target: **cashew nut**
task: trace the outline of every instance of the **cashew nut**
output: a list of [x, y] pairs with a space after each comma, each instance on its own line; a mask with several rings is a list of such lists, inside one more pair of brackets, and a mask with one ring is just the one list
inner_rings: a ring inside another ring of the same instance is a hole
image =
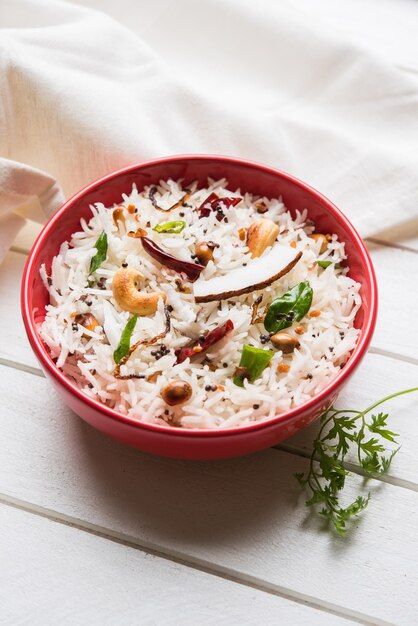
[[279, 232], [279, 226], [269, 219], [263, 219], [255, 222], [248, 228], [247, 244], [253, 258], [261, 256], [264, 251], [267, 247], [272, 246]]
[[144, 276], [136, 269], [128, 267], [129, 268], [120, 268], [115, 274], [113, 280], [113, 294], [116, 301], [122, 309], [138, 315], [144, 316], [152, 314], [157, 311], [158, 301], [161, 297], [165, 303], [167, 297], [162, 291], [152, 292], [139, 291], [140, 282], [144, 280]]

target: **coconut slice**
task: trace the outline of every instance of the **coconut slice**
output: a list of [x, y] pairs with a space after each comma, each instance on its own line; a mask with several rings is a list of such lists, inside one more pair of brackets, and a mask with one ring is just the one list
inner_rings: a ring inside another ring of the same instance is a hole
[[296, 264], [302, 256], [302, 252], [297, 252], [293, 247], [276, 244], [268, 253], [250, 262], [247, 266], [232, 270], [225, 275], [213, 278], [206, 281], [199, 280], [193, 284], [193, 291], [196, 302], [208, 302], [226, 299], [248, 293], [265, 288], [289, 272]]

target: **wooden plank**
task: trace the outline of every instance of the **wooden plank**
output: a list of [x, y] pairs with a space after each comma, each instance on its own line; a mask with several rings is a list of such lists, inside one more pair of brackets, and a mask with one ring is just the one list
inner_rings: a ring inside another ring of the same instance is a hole
[[290, 600], [220, 578], [97, 536], [9, 506], [0, 505], [0, 542], [2, 582], [0, 589], [2, 624], [20, 624], [28, 621], [32, 624], [103, 624], [133, 625], [138, 624], [179, 624], [231, 624], [280, 623], [310, 625], [350, 625], [351, 621]]
[[418, 360], [418, 333], [413, 321], [415, 315], [418, 310], [418, 290], [412, 287], [417, 284], [418, 266], [418, 255], [412, 252], [373, 244], [369, 246], [377, 277], [379, 293], [379, 305], [378, 320], [375, 333], [372, 342], [373, 347]]
[[[321, 520], [315, 516], [309, 518], [292, 473], [306, 469], [305, 459], [276, 450], [224, 462], [183, 462], [151, 457], [116, 443], [90, 428], [65, 408], [44, 379], [3, 367], [0, 378], [3, 391], [2, 432], [0, 447], [0, 493], [56, 513], [67, 520], [91, 526], [114, 536], [173, 555], [287, 595], [315, 602], [368, 622], [413, 624], [418, 609], [416, 560], [418, 550], [415, 520], [418, 510], [418, 495], [411, 490], [372, 481], [368, 487], [374, 494], [368, 511], [348, 538], [342, 539], [324, 531]], [[354, 476], [355, 487], [361, 487], [362, 479]]]

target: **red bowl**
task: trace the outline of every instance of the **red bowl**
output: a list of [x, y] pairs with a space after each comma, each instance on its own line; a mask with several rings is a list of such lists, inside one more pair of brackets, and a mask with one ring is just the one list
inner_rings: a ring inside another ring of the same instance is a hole
[[[21, 295], [22, 314], [28, 338], [46, 376], [51, 381], [66, 404], [87, 422], [115, 439], [144, 451], [175, 458], [204, 459], [226, 458], [245, 454], [269, 447], [293, 435], [313, 422], [333, 403], [365, 354], [373, 333], [377, 312], [377, 288], [375, 274], [370, 257], [359, 235], [345, 216], [326, 198], [308, 185], [290, 175], [269, 167], [240, 159], [221, 156], [189, 155], [163, 158], [128, 167], [108, 175], [89, 185], [68, 200], [43, 228], [30, 253], [23, 276]], [[163, 179], [185, 179], [186, 183], [196, 180], [204, 187], [208, 175], [213, 179], [227, 178], [230, 188], [270, 197], [282, 197], [286, 206], [292, 213], [307, 208], [310, 218], [314, 220], [318, 231], [336, 233], [341, 241], [345, 242], [351, 277], [361, 284], [362, 306], [356, 317], [355, 326], [361, 330], [358, 342], [348, 361], [335, 380], [316, 396], [302, 405], [265, 421], [245, 426], [219, 430], [186, 429], [143, 423], [120, 413], [87, 396], [70, 381], [56, 366], [38, 333], [37, 327], [44, 319], [48, 295], [40, 277], [39, 269], [44, 262], [49, 272], [53, 256], [57, 254], [61, 243], [79, 229], [80, 219], [90, 217], [89, 204], [99, 201], [108, 206], [121, 201], [121, 194], [130, 191], [134, 182], [139, 189]]]

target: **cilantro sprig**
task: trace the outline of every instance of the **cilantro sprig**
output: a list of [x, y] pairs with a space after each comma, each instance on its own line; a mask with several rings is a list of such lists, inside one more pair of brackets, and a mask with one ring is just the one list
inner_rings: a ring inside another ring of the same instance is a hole
[[[300, 485], [308, 491], [309, 495], [306, 505], [312, 507], [320, 506], [319, 514], [331, 522], [338, 534], [345, 535], [347, 530], [347, 523], [366, 508], [370, 499], [370, 494], [360, 495], [347, 506], [341, 506], [340, 497], [349, 473], [345, 458], [352, 447], [357, 448], [357, 459], [367, 477], [378, 477], [387, 472], [394, 457], [400, 448], [397, 439], [398, 435], [387, 428], [388, 413], [373, 414], [368, 418], [369, 414], [376, 408], [389, 400], [405, 394], [418, 391], [418, 387], [401, 391], [385, 397], [362, 411], [354, 410], [338, 410], [331, 406], [320, 418], [321, 427], [313, 445], [308, 472], [294, 474]], [[386, 441], [396, 445], [391, 450], [386, 447]]]

